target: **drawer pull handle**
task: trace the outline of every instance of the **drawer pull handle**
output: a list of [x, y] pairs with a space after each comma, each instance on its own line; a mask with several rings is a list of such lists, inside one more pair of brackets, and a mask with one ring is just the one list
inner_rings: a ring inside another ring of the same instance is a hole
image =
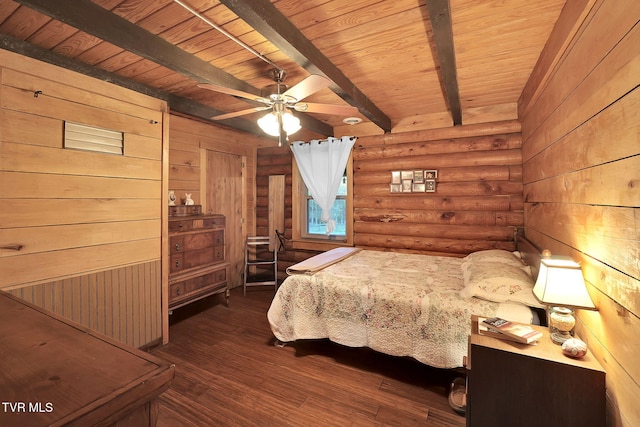
[[183, 228], [184, 226], [184, 224], [183, 223], [179, 223], [179, 228]]
[[175, 262], [175, 266], [178, 267], [180, 266], [180, 264], [179, 260], [176, 260]]
[[175, 250], [178, 251], [180, 250], [180, 246], [177, 242], [175, 245]]
[[176, 295], [180, 295], [181, 291], [180, 287], [179, 289], [178, 287], [176, 290]]

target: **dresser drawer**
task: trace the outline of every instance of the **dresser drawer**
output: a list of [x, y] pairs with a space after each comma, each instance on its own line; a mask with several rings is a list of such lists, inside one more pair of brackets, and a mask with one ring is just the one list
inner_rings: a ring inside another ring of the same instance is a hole
[[170, 283], [169, 288], [169, 304], [170, 308], [175, 308], [183, 305], [188, 301], [210, 295], [227, 291], [227, 266], [225, 265], [213, 271], [208, 272], [199, 276], [193, 277], [174, 283]]
[[215, 246], [213, 252], [214, 262], [221, 262], [225, 261], [225, 251], [224, 246]]
[[222, 268], [220, 269], [206, 274], [201, 276], [190, 279], [185, 282], [187, 292], [193, 292], [213, 285], [220, 284], [226, 282], [226, 268]]
[[184, 296], [186, 292], [185, 282], [179, 282], [177, 283], [171, 284], [169, 287], [169, 295], [170, 301], [180, 297]]
[[206, 228], [212, 228], [218, 226], [224, 226], [225, 224], [225, 217], [223, 216], [214, 216], [216, 217], [211, 217], [205, 218], [203, 222], [203, 226]]
[[184, 220], [174, 221], [169, 221], [168, 228], [169, 233], [173, 232], [177, 232], [190, 231], [193, 227], [193, 221], [189, 219], [182, 219]]
[[183, 252], [184, 250], [184, 234], [174, 236], [170, 237], [170, 253], [174, 253]]
[[204, 232], [192, 233], [183, 235], [183, 250], [186, 251], [196, 250], [213, 247], [216, 244], [221, 244], [216, 242], [217, 232], [213, 231], [208, 232]]
[[175, 254], [171, 254], [170, 261], [170, 273], [174, 273], [179, 272], [185, 268], [184, 265], [184, 254], [182, 253], [179, 253]]
[[215, 245], [223, 245], [224, 243], [224, 230], [218, 230], [214, 232], [214, 241]]
[[176, 253], [172, 253], [170, 259], [170, 273], [177, 273], [183, 270], [223, 262], [225, 258], [224, 246], [217, 246], [213, 247], [208, 247], [200, 249]]
[[209, 264], [216, 262], [215, 254], [216, 252], [213, 247], [190, 251], [184, 253], [183, 262], [183, 268], [187, 269], [190, 268], [201, 266]]

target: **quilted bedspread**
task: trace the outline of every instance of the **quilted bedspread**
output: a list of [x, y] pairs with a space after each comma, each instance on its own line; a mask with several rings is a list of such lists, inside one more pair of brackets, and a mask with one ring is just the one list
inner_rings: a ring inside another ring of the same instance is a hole
[[368, 347], [380, 352], [397, 356], [409, 356], [428, 365], [441, 368], [460, 367], [467, 349], [471, 315], [498, 316], [521, 322], [530, 322], [532, 317], [530, 309], [522, 304], [500, 304], [476, 298], [463, 299], [458, 295], [464, 284], [460, 258], [445, 257], [363, 250], [312, 275], [294, 275], [287, 277], [276, 293], [267, 316], [274, 334], [282, 343], [303, 339], [318, 339], [325, 338], [350, 347]]

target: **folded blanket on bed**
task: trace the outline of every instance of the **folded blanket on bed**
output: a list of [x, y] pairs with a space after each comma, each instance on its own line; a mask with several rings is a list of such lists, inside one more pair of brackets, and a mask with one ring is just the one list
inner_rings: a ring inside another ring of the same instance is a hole
[[360, 248], [346, 247], [340, 247], [321, 253], [306, 260], [291, 266], [286, 269], [287, 274], [291, 275], [296, 274], [312, 274], [323, 269], [324, 268], [348, 257], [361, 250]]

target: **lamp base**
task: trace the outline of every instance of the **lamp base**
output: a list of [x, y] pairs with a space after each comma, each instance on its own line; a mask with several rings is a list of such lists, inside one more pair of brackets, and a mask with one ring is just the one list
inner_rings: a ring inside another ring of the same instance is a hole
[[562, 344], [569, 339], [573, 338], [570, 334], [569, 332], [556, 331], [551, 333], [551, 340], [555, 343], [560, 345]]
[[573, 310], [565, 307], [551, 307], [549, 318], [551, 340], [557, 344], [561, 344], [572, 337], [571, 333], [575, 325], [575, 319]]

